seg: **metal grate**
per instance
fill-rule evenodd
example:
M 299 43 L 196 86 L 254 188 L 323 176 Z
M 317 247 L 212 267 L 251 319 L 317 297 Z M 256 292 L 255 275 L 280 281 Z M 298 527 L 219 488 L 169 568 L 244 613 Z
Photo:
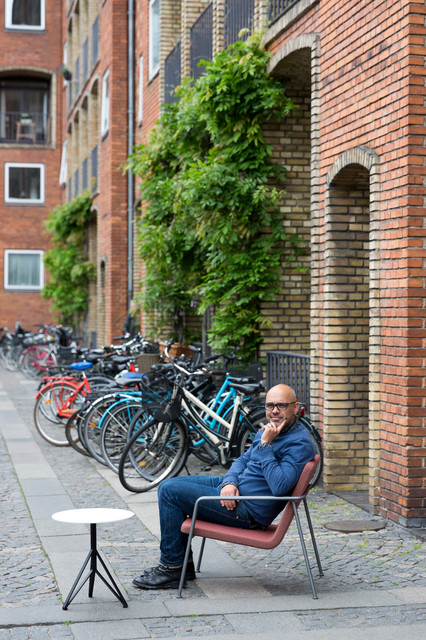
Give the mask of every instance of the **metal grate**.
M 190 32 L 190 43 L 191 51 L 190 56 L 191 72 L 191 76 L 195 79 L 199 78 L 204 72 L 204 67 L 197 64 L 202 60 L 212 60 L 213 42 L 213 5 L 211 2 L 192 26 Z
M 246 29 L 252 30 L 254 19 L 254 0 L 225 0 L 225 12 L 224 27 L 225 47 L 227 47 L 240 39 L 245 40 L 248 34 L 246 34 L 240 37 L 240 30 L 248 28 Z
M 277 384 L 283 383 L 292 387 L 295 391 L 299 401 L 305 405 L 307 415 L 310 415 L 310 356 L 290 352 L 272 351 L 267 353 L 267 384 L 268 388 Z
M 293 6 L 299 2 L 299 0 L 269 0 L 268 12 L 268 16 L 270 23 L 276 20 L 284 14 L 288 10 Z
M 167 105 L 178 100 L 178 99 L 174 92 L 175 88 L 181 84 L 181 44 L 179 41 L 174 48 L 169 54 L 165 60 L 164 67 L 164 101 Z

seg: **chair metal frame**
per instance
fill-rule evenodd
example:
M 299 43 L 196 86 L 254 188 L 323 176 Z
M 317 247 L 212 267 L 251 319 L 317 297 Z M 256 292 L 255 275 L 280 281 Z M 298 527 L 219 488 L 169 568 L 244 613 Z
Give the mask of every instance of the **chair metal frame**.
M 260 529 L 244 529 L 197 520 L 198 507 L 201 502 L 217 500 L 235 500 L 235 497 L 212 496 L 200 496 L 195 503 L 192 518 L 188 518 L 182 525 L 181 531 L 188 534 L 188 539 L 177 596 L 181 599 L 191 548 L 192 538 L 197 535 L 203 538 L 196 568 L 197 573 L 200 569 L 206 538 L 225 541 L 257 548 L 271 549 L 277 547 L 282 541 L 285 536 L 294 517 L 296 521 L 299 536 L 312 593 L 314 599 L 318 599 L 298 511 L 299 503 L 303 502 L 320 577 L 324 575 L 320 559 L 309 510 L 306 499 L 311 487 L 310 483 L 319 462 L 319 455 L 317 454 L 314 459 L 306 464 L 295 487 L 292 496 L 238 496 L 238 501 L 274 500 L 287 502 L 278 524 L 272 524 L 264 530 Z

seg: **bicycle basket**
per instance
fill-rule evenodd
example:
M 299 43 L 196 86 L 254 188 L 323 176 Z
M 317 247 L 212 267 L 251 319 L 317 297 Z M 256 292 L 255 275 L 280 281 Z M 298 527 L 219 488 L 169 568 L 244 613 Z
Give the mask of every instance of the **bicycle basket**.
M 167 383 L 169 386 L 167 397 L 162 397 L 156 392 L 151 390 L 147 391 L 143 390 L 142 395 L 142 408 L 151 416 L 157 420 L 163 422 L 170 422 L 174 420 L 180 415 L 182 395 L 181 389 L 177 386 L 173 387 L 173 389 L 170 393 L 171 382 L 166 379 Z

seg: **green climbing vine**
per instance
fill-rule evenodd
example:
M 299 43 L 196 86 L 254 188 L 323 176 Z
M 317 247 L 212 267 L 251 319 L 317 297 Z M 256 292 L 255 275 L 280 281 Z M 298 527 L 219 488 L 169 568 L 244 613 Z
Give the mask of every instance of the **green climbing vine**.
M 205 64 L 206 71 L 197 81 L 187 80 L 175 91 L 179 100 L 166 107 L 146 144 L 137 146 L 126 167 L 141 178 L 141 193 L 144 206 L 139 227 L 139 247 L 146 270 L 142 296 L 145 311 L 151 315 L 159 329 L 195 304 L 200 314 L 210 307 L 215 309 L 208 342 L 220 352 L 236 345 L 246 357 L 253 356 L 262 339 L 261 332 L 269 323 L 260 310 L 261 300 L 271 300 L 278 290 L 285 239 L 294 245 L 290 253 L 299 253 L 298 238 L 287 238 L 277 203 L 282 191 L 270 185 L 281 184 L 285 177 L 285 169 L 273 161 L 271 146 L 265 141 L 263 124 L 272 117 L 280 121 L 296 107 L 286 96 L 282 84 L 267 74 L 268 53 L 262 46 L 259 34 L 232 45 Z
M 53 248 L 45 253 L 44 262 L 49 274 L 49 279 L 42 292 L 43 297 L 52 299 L 53 309 L 59 313 L 61 321 L 68 324 L 77 323 L 86 311 L 88 303 L 88 285 L 90 280 L 95 278 L 95 265 L 88 260 L 85 244 L 87 226 L 91 219 L 91 199 L 88 192 L 80 195 L 70 202 L 56 207 L 49 215 L 46 224 L 46 230 L 52 235 L 51 240 Z

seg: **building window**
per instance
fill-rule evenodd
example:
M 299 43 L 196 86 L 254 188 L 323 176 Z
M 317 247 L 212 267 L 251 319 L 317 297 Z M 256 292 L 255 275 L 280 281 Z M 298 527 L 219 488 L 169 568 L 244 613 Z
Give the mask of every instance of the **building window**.
M 47 144 L 50 139 L 49 90 L 49 83 L 42 79 L 15 76 L 0 78 L 0 142 L 16 143 L 29 143 Z M 24 119 L 31 124 L 25 126 L 19 123 Z
M 44 165 L 40 164 L 24 163 L 5 163 L 5 203 L 22 203 L 39 204 L 44 203 L 45 193 L 45 170 Z
M 139 60 L 139 84 L 138 107 L 138 122 L 142 124 L 143 118 L 143 90 L 144 86 L 143 71 L 143 56 L 141 56 Z
M 11 29 L 20 29 L 45 30 L 45 0 L 5 0 L 5 27 Z
M 44 285 L 43 250 L 5 250 L 4 259 L 4 287 L 7 291 L 9 289 L 18 290 L 41 290 Z
M 109 79 L 109 71 L 106 71 L 103 77 L 102 84 L 102 94 L 101 117 L 101 136 L 104 137 L 109 129 L 109 120 L 110 102 Z
M 67 167 L 67 141 L 66 139 L 63 143 L 60 169 L 59 182 L 60 186 L 65 186 L 67 183 L 68 174 Z
M 149 11 L 149 73 L 150 79 L 158 72 L 160 64 L 160 0 L 150 0 Z

